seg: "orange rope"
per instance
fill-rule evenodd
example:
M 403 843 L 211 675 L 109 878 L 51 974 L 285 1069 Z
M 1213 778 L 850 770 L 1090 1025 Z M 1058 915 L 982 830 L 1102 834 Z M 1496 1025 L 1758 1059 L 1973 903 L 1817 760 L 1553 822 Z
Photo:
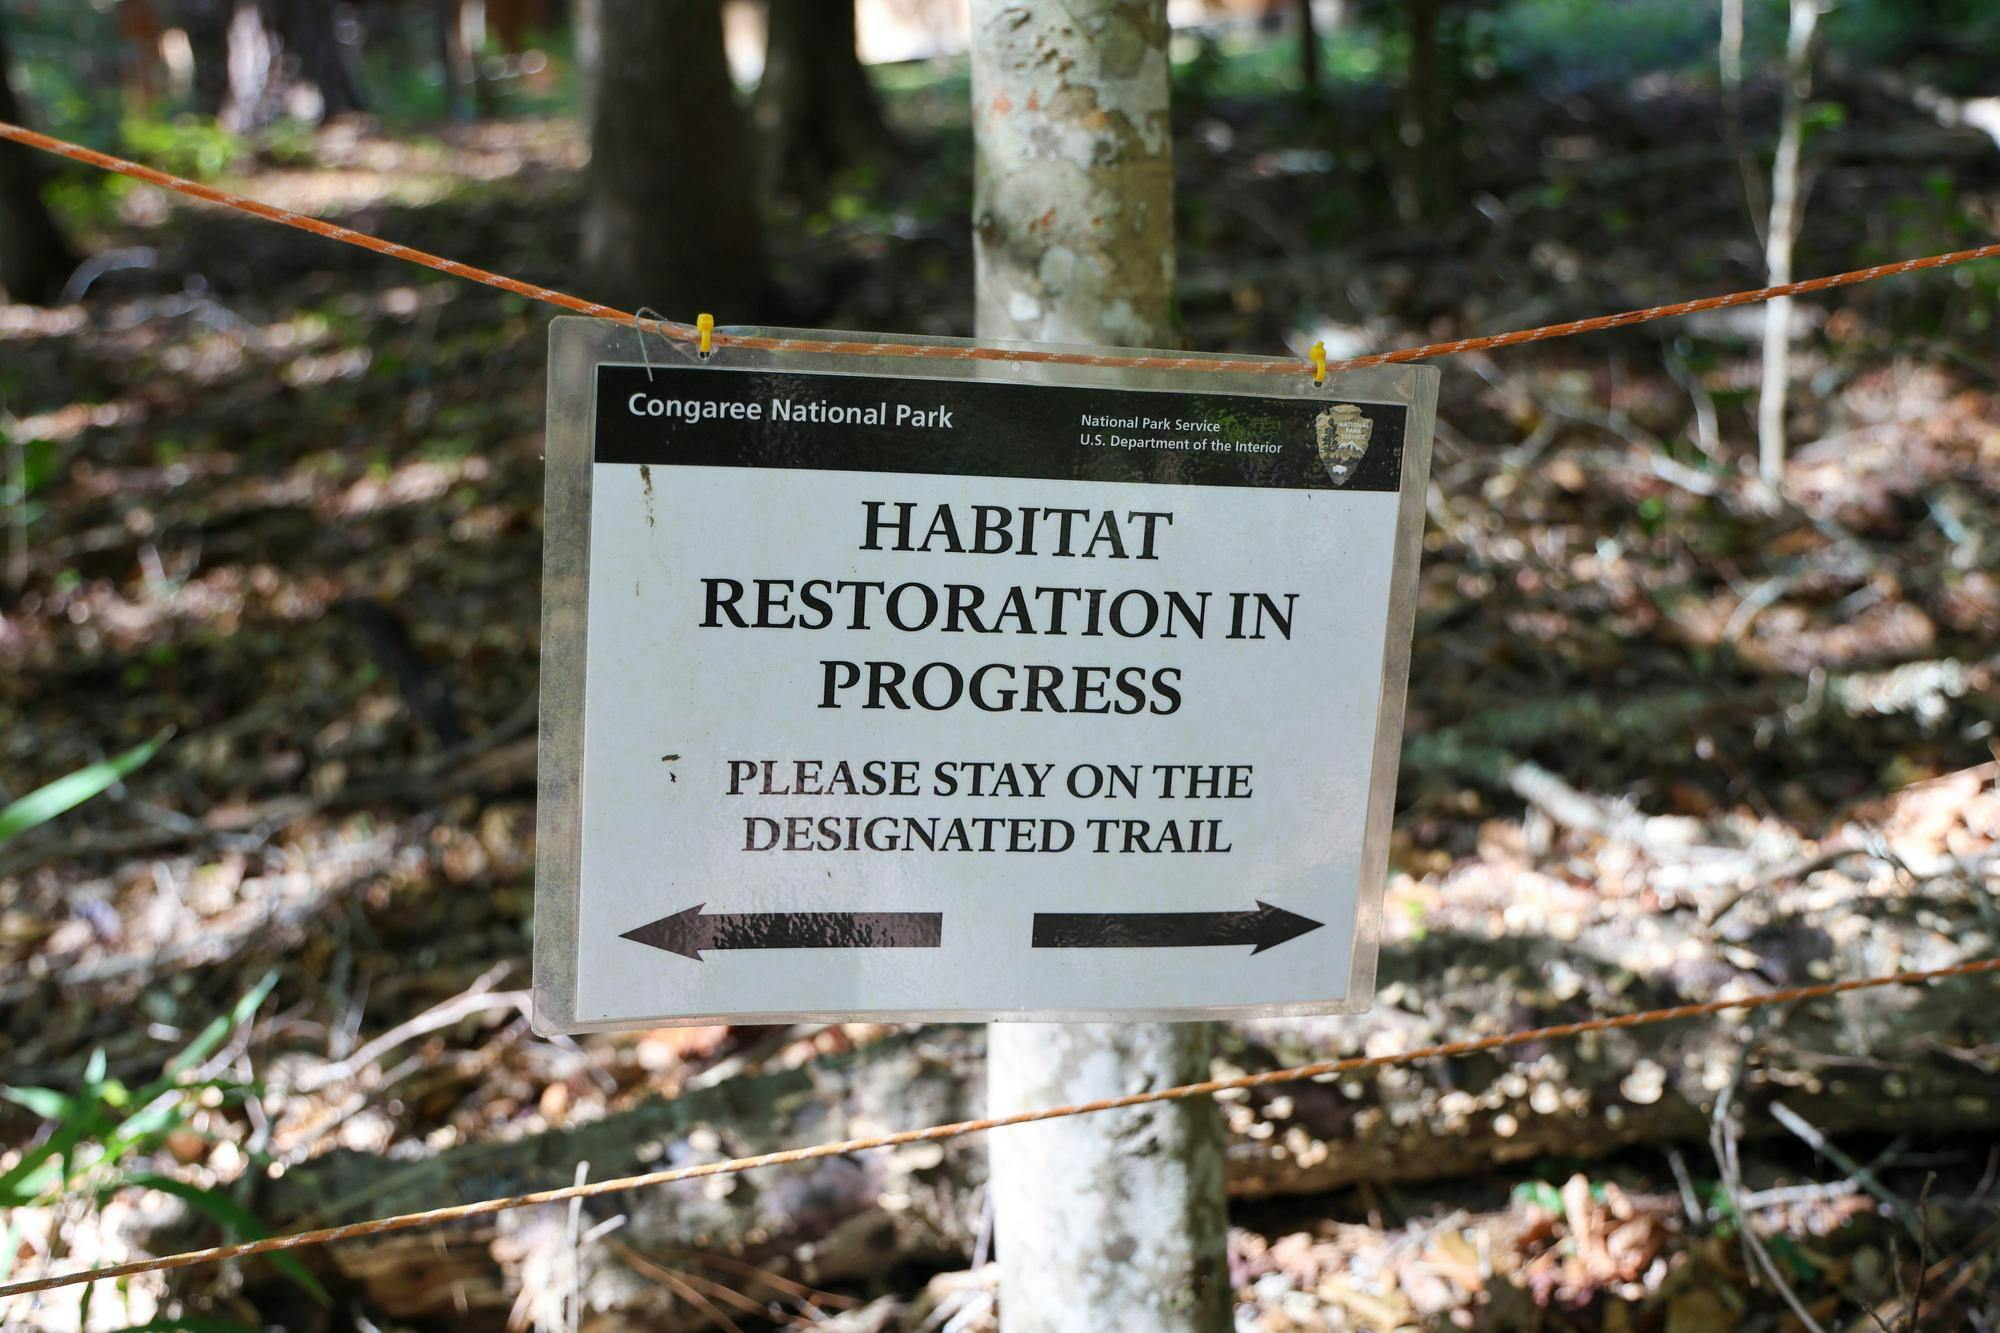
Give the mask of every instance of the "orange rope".
M 1209 1081 L 1094 1101 L 841 1141 L 493 1199 L 19 1281 L 0 1286 L 0 1299 L 68 1286 L 296 1249 L 532 1206 L 562 1202 L 882 1148 L 951 1139 L 1000 1128 L 1438 1058 L 1450 1058 L 1539 1042 L 1812 999 L 1889 986 L 1922 984 L 1946 978 L 2000 972 L 2000 956 L 1941 968 L 1794 987 L 1741 998 L 1718 1000 L 1574 1022 L 1425 1047 L 1390 1055 L 1353 1057 Z
M 0 137 L 218 205 L 573 311 L 655 331 L 675 341 L 698 342 L 700 335 L 692 325 L 641 319 L 638 315 L 455 261 L 209 186 L 2 121 Z M 1809 294 L 1917 271 L 2000 257 L 2000 243 L 1906 260 L 1821 277 L 1521 330 L 1435 343 L 1328 363 L 1326 371 L 1337 372 L 1510 346 L 1618 328 L 1710 310 L 1748 305 L 1779 297 Z M 979 360 L 1117 368 L 1283 375 L 1319 373 L 1315 360 L 1066 352 L 1029 348 L 775 337 L 715 331 L 713 345 L 787 353 L 878 356 L 942 360 Z

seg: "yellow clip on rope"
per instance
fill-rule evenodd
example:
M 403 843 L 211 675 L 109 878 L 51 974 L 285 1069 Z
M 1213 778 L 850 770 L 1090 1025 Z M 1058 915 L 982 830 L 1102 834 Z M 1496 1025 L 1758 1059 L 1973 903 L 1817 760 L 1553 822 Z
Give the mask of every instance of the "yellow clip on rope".
M 712 314 L 704 312 L 697 316 L 696 325 L 698 333 L 698 352 L 705 357 L 712 352 L 712 335 L 715 322 Z
M 1311 348 L 1309 354 L 1313 364 L 1313 379 L 1315 384 L 1323 384 L 1327 375 L 1327 356 L 1324 341 L 1316 341 Z

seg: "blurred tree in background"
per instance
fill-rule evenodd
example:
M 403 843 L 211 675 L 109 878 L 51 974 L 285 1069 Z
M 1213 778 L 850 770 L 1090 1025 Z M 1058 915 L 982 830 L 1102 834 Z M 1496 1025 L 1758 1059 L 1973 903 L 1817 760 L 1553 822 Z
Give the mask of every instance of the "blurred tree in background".
M 0 290 L 11 300 L 33 303 L 54 299 L 77 261 L 52 219 L 41 196 L 44 159 L 32 150 L 10 142 L 0 143 Z M 9 79 L 11 64 L 5 16 L 0 14 L 0 119 L 19 124 L 26 120 Z
M 586 289 L 612 301 L 678 311 L 697 309 L 746 310 L 764 286 L 763 250 L 744 126 L 724 56 L 720 0 L 601 0 L 601 20 L 606 37 L 595 67 L 581 260 Z
M 854 0 L 768 0 L 768 37 L 765 63 L 755 99 L 755 121 L 773 185 L 782 193 L 810 192 L 834 173 L 888 149 L 891 139 L 875 94 L 857 53 Z

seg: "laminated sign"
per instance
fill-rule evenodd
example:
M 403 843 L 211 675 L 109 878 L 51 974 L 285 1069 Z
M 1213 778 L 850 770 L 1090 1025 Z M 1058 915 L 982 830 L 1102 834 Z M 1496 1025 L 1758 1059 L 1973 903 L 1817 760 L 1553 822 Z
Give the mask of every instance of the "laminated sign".
M 709 358 L 603 321 L 563 319 L 551 329 L 535 968 L 536 1024 L 544 1031 L 801 1018 L 1186 1018 L 1317 1013 L 1365 1006 L 1372 993 L 1436 387 L 1434 370 L 1396 367 L 1329 378 L 1208 369 L 1145 371 L 1069 364 L 719 349 Z

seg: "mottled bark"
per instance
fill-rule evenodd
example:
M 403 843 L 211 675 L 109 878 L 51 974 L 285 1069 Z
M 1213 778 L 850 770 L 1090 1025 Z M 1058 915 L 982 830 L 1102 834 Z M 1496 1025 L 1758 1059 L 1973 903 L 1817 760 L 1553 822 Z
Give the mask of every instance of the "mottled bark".
M 1229 1328 L 1231 1301 L 1226 1262 L 1226 1209 L 1220 1128 L 1214 1104 L 1204 1101 L 1167 1103 L 1013 1128 L 991 1136 L 989 1162 L 1000 1270 L 1002 1329 L 1075 1333 L 1114 1329 L 1201 1333 Z M 995 1024 L 989 1031 L 989 1112 L 994 1115 L 1114 1096 L 1206 1078 L 1213 1035 L 1206 1024 Z
M 581 262 L 590 294 L 628 308 L 645 305 L 686 318 L 701 309 L 713 310 L 724 322 L 742 322 L 763 284 L 763 254 L 740 115 L 725 62 L 719 0 L 599 0 L 602 44 L 597 56 Z
M 755 104 L 755 117 L 771 179 L 779 190 L 794 193 L 812 193 L 833 173 L 858 163 L 890 146 L 889 134 L 871 84 L 857 54 L 854 0 L 770 0 L 766 61 Z
M 1161 0 L 975 0 L 971 12 L 978 332 L 981 337 L 1154 347 L 1172 340 L 1174 272 L 1167 17 Z M 1212 1104 L 1178 1103 L 1023 1128 L 995 1136 L 990 1150 L 1003 1327 L 1011 1333 L 1136 1329 L 1170 1333 L 1209 1333 L 1229 1326 L 1220 1132 Z M 997 1113 L 1199 1079 L 1207 1065 L 1212 1033 L 1203 1025 L 1128 1024 L 1002 1025 L 990 1035 L 990 1107 Z
M 972 94 L 976 145 L 974 214 L 978 328 L 982 337 L 1142 346 L 1172 341 L 1174 266 L 1167 32 L 1164 0 L 1035 0 L 1029 3 L 977 0 L 972 5 Z
M 77 261 L 52 219 L 41 196 L 42 166 L 34 150 L 11 142 L 0 142 L 0 296 L 14 302 L 37 303 L 56 299 Z M 0 120 L 22 124 L 25 118 L 8 80 L 9 60 L 4 21 L 0 18 Z

